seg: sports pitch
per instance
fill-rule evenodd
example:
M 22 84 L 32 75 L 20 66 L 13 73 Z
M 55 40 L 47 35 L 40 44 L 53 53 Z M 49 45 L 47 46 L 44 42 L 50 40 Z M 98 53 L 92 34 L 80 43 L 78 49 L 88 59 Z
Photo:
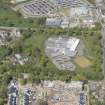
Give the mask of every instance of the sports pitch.
M 88 67 L 92 65 L 92 62 L 85 57 L 83 56 L 79 57 L 76 57 L 74 60 L 76 64 L 83 68 L 84 68 Z

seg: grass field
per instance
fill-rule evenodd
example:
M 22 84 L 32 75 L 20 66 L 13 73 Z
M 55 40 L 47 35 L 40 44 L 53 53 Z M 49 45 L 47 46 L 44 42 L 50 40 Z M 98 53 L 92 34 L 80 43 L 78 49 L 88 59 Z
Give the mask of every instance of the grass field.
M 83 68 L 84 68 L 88 67 L 92 65 L 91 61 L 86 58 L 87 57 L 82 56 L 80 57 L 76 57 L 74 61 L 75 61 L 76 64 Z

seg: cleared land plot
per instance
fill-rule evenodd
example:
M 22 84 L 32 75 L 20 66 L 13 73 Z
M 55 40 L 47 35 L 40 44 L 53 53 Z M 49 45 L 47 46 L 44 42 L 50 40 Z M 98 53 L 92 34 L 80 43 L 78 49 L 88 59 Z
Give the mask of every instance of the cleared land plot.
M 82 56 L 80 57 L 76 57 L 74 61 L 81 67 L 84 68 L 88 67 L 92 65 L 91 61 L 89 61 L 86 57 Z

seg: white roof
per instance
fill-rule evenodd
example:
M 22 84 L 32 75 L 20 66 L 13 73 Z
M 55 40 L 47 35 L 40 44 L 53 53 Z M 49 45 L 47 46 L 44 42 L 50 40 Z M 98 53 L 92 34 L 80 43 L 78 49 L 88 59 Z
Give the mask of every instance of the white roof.
M 79 81 L 71 81 L 71 84 L 70 82 L 69 87 L 78 87 L 76 88 L 81 87 L 82 87 L 82 85 L 83 83 Z
M 53 25 L 60 26 L 60 25 L 62 21 L 62 19 L 58 18 L 47 18 L 46 23 L 46 25 Z
M 70 24 L 69 20 L 64 18 L 62 22 L 61 21 L 61 26 L 62 28 L 66 28 L 69 27 L 69 22 Z
M 20 54 L 15 54 L 15 56 L 17 59 L 21 59 L 22 58 Z
M 48 85 L 46 86 L 50 88 L 54 86 L 54 83 L 50 81 L 44 81 L 44 83 L 43 81 L 44 85 Z
M 11 94 L 15 97 L 16 97 L 16 93 Z
M 71 49 L 69 50 L 71 51 L 75 51 L 80 41 L 81 40 L 73 37 L 69 39 L 67 43 L 67 48 Z
M 20 2 L 27 1 L 25 0 L 11 0 L 10 2 L 14 4 Z

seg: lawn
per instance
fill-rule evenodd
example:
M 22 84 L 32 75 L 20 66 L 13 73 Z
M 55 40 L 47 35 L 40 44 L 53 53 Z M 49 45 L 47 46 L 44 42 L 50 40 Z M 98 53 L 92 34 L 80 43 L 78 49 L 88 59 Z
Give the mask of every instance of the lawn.
M 82 56 L 81 57 L 77 57 L 73 60 L 81 67 L 84 68 L 86 68 L 92 65 L 91 61 L 86 58 L 87 57 Z

